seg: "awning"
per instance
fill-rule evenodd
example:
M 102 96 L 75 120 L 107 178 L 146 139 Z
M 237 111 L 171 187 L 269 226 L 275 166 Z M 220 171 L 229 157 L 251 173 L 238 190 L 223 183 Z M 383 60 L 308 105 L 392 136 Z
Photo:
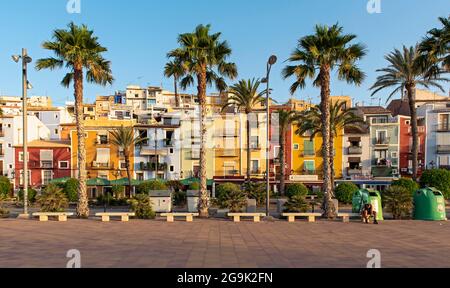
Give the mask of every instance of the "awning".
M 348 162 L 351 163 L 361 163 L 361 158 L 359 157 L 349 157 Z
M 182 185 L 187 186 L 191 185 L 193 183 L 200 183 L 200 179 L 192 177 L 193 178 L 188 178 L 180 181 Z M 212 186 L 214 182 L 213 180 L 209 179 L 207 181 L 207 186 Z
M 98 136 L 108 136 L 108 131 L 98 131 Z
M 63 177 L 65 178 L 60 178 L 51 180 L 50 183 L 53 184 L 64 184 L 69 180 L 72 178 L 68 177 Z
M 108 148 L 98 148 L 97 151 L 97 158 L 96 162 L 99 163 L 106 164 L 110 162 L 110 149 Z
M 110 181 L 111 186 L 112 185 L 121 186 L 125 186 L 129 185 L 129 183 L 128 178 L 123 178 L 121 179 Z M 133 186 L 137 186 L 143 182 L 138 180 L 132 179 L 131 181 L 131 185 Z
M 51 150 L 41 150 L 40 153 L 40 161 L 53 161 L 53 151 Z
M 111 184 L 109 180 L 101 178 L 96 178 L 92 179 L 88 179 L 87 182 L 87 186 L 111 186 Z

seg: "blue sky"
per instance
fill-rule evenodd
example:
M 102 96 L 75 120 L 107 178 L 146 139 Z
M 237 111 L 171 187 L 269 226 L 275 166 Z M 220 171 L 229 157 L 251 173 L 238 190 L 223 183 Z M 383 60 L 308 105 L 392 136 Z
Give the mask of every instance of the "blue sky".
M 446 0 L 381 0 L 381 14 L 369 14 L 366 9 L 368 0 L 279 0 L 150 0 L 81 0 L 81 14 L 70 14 L 66 12 L 67 0 L 24 0 L 20 1 L 4 0 L 0 2 L 0 89 L 0 95 L 20 95 L 20 67 L 11 60 L 10 55 L 19 53 L 22 47 L 28 48 L 30 55 L 35 59 L 52 55 L 41 48 L 42 41 L 50 39 L 53 29 L 65 27 L 70 21 L 86 24 L 93 29 L 103 45 L 109 48 L 106 57 L 111 61 L 116 82 L 111 86 L 105 87 L 85 85 L 85 100 L 92 102 L 96 95 L 108 95 L 131 84 L 162 86 L 172 90 L 172 80 L 163 78 L 163 68 L 166 61 L 166 53 L 177 46 L 176 39 L 179 33 L 192 31 L 197 24 L 212 24 L 213 30 L 222 32 L 234 51 L 230 60 L 238 64 L 239 78 L 262 77 L 265 73 L 265 64 L 270 54 L 276 54 L 280 60 L 273 70 L 272 81 L 274 96 L 280 102 L 290 99 L 289 88 L 293 80 L 282 80 L 281 71 L 290 53 L 295 47 L 298 39 L 312 32 L 315 24 L 333 24 L 337 22 L 344 26 L 345 32 L 358 34 L 358 41 L 368 45 L 369 53 L 360 63 L 361 68 L 369 75 L 362 87 L 352 87 L 333 78 L 332 85 L 332 95 L 350 95 L 356 100 L 371 104 L 368 89 L 376 78 L 375 69 L 385 67 L 384 55 L 396 47 L 415 44 L 432 28 L 438 26 L 438 17 L 450 14 L 450 2 Z M 49 95 L 58 106 L 73 98 L 73 91 L 59 86 L 64 71 L 36 71 L 33 67 L 28 74 L 33 86 L 32 95 Z M 319 90 L 309 85 L 306 89 L 298 92 L 294 97 L 298 99 L 312 99 L 318 101 Z M 378 95 L 384 104 L 387 91 Z M 377 99 L 372 104 L 379 104 Z

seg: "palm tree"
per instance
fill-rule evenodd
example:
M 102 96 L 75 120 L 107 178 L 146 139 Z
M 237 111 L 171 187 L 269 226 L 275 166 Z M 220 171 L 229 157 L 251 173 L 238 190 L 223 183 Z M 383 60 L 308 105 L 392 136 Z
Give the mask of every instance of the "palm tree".
M 419 143 L 416 105 L 415 96 L 416 86 L 419 85 L 429 88 L 431 86 L 437 87 L 442 91 L 444 91 L 443 87 L 437 83 L 442 80 L 448 80 L 440 77 L 441 69 L 436 73 L 436 65 L 431 61 L 422 61 L 418 46 L 408 47 L 403 46 L 403 51 L 396 49 L 385 57 L 389 64 L 387 67 L 376 71 L 384 74 L 377 77 L 377 81 L 371 88 L 373 91 L 372 96 L 382 90 L 389 88 L 394 89 L 387 100 L 391 99 L 399 91 L 403 96 L 405 92 L 408 99 L 411 117 L 411 122 L 413 143 L 412 152 L 413 178 L 416 182 L 418 175 L 418 147 Z
M 185 89 L 197 82 L 197 92 L 200 108 L 200 133 L 201 137 L 200 154 L 200 192 L 199 211 L 201 217 L 208 217 L 209 197 L 207 190 L 206 167 L 206 139 L 207 134 L 206 121 L 207 108 L 206 93 L 207 85 L 211 86 L 214 84 L 218 91 L 225 91 L 226 87 L 225 78 L 235 79 L 237 76 L 237 69 L 235 64 L 227 62 L 228 57 L 231 55 L 232 51 L 227 42 L 220 40 L 221 33 L 210 34 L 211 25 L 198 25 L 194 32 L 179 35 L 178 40 L 180 47 L 168 53 L 168 58 L 179 59 L 186 65 L 186 75 L 181 81 L 181 87 Z
M 363 130 L 363 126 L 365 123 L 364 119 L 355 114 L 355 109 L 346 109 L 346 101 L 337 101 L 330 106 L 330 118 L 331 124 L 329 150 L 334 151 L 335 139 L 338 135 L 340 133 L 347 128 L 358 130 Z M 314 106 L 307 110 L 303 111 L 297 115 L 296 121 L 298 128 L 295 132 L 297 135 L 302 136 L 308 132 L 312 135 L 310 136 L 312 141 L 317 135 L 321 135 L 322 131 L 322 117 L 320 107 Z M 335 176 L 334 153 L 332 152 L 333 156 L 329 158 L 329 164 L 332 170 L 331 177 L 332 183 L 334 183 Z
M 128 181 L 129 193 L 133 192 L 132 191 L 132 180 L 130 168 L 130 159 L 134 153 L 135 146 L 140 146 L 149 139 L 142 138 L 139 134 L 136 138 L 133 127 L 127 127 L 121 126 L 120 128 L 116 129 L 111 132 L 111 144 L 112 144 L 118 147 L 123 151 L 125 162 Z
M 222 111 L 229 107 L 236 107 L 240 110 L 246 114 L 247 121 L 246 122 L 247 144 L 247 182 L 251 182 L 251 138 L 250 115 L 254 110 L 257 105 L 266 102 L 264 97 L 266 90 L 258 92 L 260 84 L 261 84 L 260 80 L 252 79 L 253 80 L 248 80 L 242 80 L 230 87 L 228 91 L 229 93 L 227 101 L 223 106 Z
M 186 71 L 186 67 L 180 59 L 177 59 L 167 62 L 164 69 L 164 76 L 168 78 L 173 77 L 174 81 L 174 90 L 176 103 L 176 107 L 180 107 L 181 101 L 180 102 L 180 97 L 178 93 L 178 83 L 181 77 L 185 76 Z
M 442 28 L 436 28 L 429 31 L 427 36 L 423 40 L 421 44 L 419 49 L 422 54 L 423 58 L 438 64 L 438 63 L 442 63 L 442 66 L 448 71 L 450 71 L 450 16 L 446 18 L 440 16 L 439 20 L 443 26 Z
M 313 79 L 314 86 L 321 88 L 321 102 L 320 107 L 322 119 L 323 154 L 324 162 L 323 168 L 324 176 L 324 191 L 325 195 L 323 205 L 325 218 L 336 218 L 336 210 L 332 201 L 333 195 L 333 190 L 331 180 L 331 168 L 328 164 L 331 156 L 331 152 L 329 148 L 330 138 L 330 75 L 333 70 L 337 69 L 339 80 L 344 80 L 350 84 L 361 85 L 366 75 L 357 67 L 356 62 L 362 58 L 367 52 L 363 44 L 350 44 L 357 36 L 350 34 L 343 34 L 343 28 L 336 24 L 330 27 L 319 25 L 315 26 L 315 34 L 306 36 L 299 40 L 298 47 L 291 55 L 288 61 L 296 64 L 290 65 L 284 68 L 283 73 L 283 78 L 295 77 L 295 81 L 290 88 L 292 95 L 300 88 L 305 88 L 307 78 Z
M 286 170 L 285 163 L 286 154 L 286 134 L 290 126 L 296 121 L 296 117 L 297 113 L 296 111 L 278 110 L 278 121 L 280 137 L 280 149 L 279 156 L 281 168 L 280 183 L 280 192 L 283 196 L 285 192 Z
M 88 29 L 85 25 L 80 26 L 70 23 L 67 30 L 63 29 L 58 29 L 53 32 L 53 41 L 47 41 L 42 44 L 43 48 L 54 52 L 55 56 L 38 60 L 36 66 L 37 70 L 48 69 L 52 70 L 58 68 L 67 67 L 69 71 L 62 80 L 61 84 L 68 88 L 72 82 L 74 87 L 75 107 L 75 111 L 78 141 L 78 172 L 79 184 L 78 191 L 79 199 L 77 209 L 77 215 L 80 217 L 89 217 L 89 212 L 86 182 L 86 159 L 85 138 L 83 112 L 83 90 L 84 72 L 86 72 L 86 81 L 98 84 L 105 86 L 113 82 L 113 78 L 110 67 L 110 62 L 104 59 L 102 54 L 108 50 L 99 44 L 97 37 L 93 35 L 93 31 Z

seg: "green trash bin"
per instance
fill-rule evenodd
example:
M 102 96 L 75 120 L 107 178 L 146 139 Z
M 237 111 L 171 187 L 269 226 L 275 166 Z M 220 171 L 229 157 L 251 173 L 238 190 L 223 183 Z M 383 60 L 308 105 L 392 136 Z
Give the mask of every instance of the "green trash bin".
M 437 221 L 443 221 L 447 220 L 446 213 L 446 204 L 444 196 L 441 192 L 434 188 L 425 188 L 419 190 L 415 192 L 414 197 L 414 220 Z
M 352 212 L 355 213 L 360 213 L 362 210 L 363 206 L 369 203 L 371 203 L 377 213 L 377 220 L 380 221 L 384 220 L 383 215 L 382 203 L 381 196 L 379 192 L 375 190 L 363 189 L 356 191 L 353 196 L 352 203 Z

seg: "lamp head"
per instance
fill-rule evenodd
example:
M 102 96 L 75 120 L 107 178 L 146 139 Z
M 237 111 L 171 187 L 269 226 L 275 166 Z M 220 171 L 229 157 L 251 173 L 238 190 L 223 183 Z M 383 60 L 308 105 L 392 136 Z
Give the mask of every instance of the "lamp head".
M 274 65 L 277 61 L 277 56 L 273 55 L 269 58 L 268 63 L 270 65 Z
M 16 55 L 12 55 L 12 58 L 14 62 L 18 63 L 21 57 L 22 56 Z

